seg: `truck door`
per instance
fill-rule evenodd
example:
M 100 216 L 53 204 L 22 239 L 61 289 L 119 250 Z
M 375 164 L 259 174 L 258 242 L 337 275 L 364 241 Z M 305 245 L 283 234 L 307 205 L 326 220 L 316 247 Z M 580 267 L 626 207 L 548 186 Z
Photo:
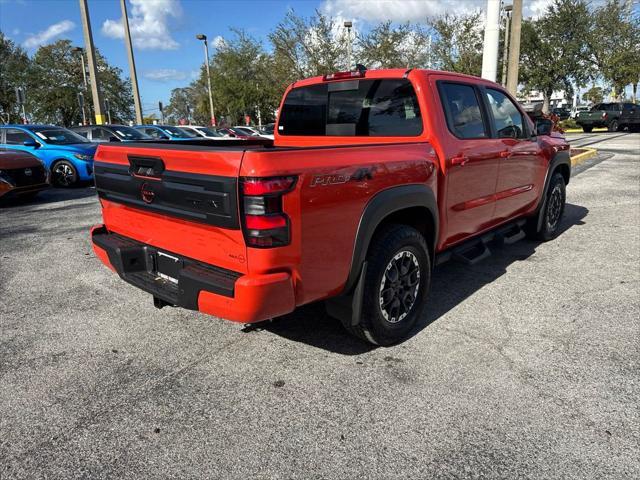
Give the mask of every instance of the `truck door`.
M 442 142 L 445 158 L 446 178 L 446 212 L 447 226 L 444 246 L 449 246 L 490 227 L 494 218 L 495 192 L 499 163 L 499 154 L 504 148 L 497 139 L 491 138 L 487 115 L 480 97 L 481 93 L 475 85 L 441 80 L 437 83 L 448 129 L 444 134 L 449 137 Z
M 501 145 L 500 162 L 496 191 L 496 204 L 495 217 L 498 222 L 529 210 L 537 203 L 540 193 L 540 187 L 544 180 L 545 166 L 545 161 L 538 143 L 531 136 L 523 114 L 512 100 L 502 91 L 492 88 L 483 88 L 483 94 L 488 106 L 487 110 L 492 123 L 493 135 Z

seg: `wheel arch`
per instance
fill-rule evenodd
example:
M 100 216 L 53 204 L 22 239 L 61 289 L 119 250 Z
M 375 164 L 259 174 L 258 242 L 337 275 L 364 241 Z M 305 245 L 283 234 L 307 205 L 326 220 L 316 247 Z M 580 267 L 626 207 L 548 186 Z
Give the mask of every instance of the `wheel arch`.
M 348 294 L 354 287 L 358 280 L 372 240 L 377 231 L 387 225 L 392 224 L 402 224 L 411 226 L 419 231 L 424 235 L 429 247 L 429 253 L 433 264 L 435 246 L 437 242 L 439 221 L 436 197 L 433 191 L 425 185 L 414 184 L 394 187 L 382 191 L 375 195 L 367 204 L 361 217 L 357 231 L 349 274 L 343 293 Z
M 556 153 L 552 158 L 549 164 L 543 190 L 541 196 L 536 213 L 537 217 L 537 230 L 539 231 L 542 224 L 544 208 L 545 207 L 548 188 L 552 178 L 557 173 L 561 173 L 567 186 L 571 176 L 571 159 L 569 150 L 563 150 Z

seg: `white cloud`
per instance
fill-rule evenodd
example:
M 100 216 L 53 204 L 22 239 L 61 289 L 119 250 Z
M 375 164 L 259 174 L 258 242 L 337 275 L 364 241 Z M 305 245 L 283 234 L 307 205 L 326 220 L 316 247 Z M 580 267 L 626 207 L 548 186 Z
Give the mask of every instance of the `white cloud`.
M 396 22 L 404 22 L 408 21 L 424 23 L 428 18 L 448 13 L 461 14 L 479 10 L 483 12 L 486 10 L 487 0 L 324 0 L 320 10 L 332 17 L 341 17 L 347 19 L 359 19 L 366 22 L 381 22 L 389 20 Z M 533 0 L 524 2 L 524 18 L 541 16 L 553 0 Z
M 171 36 L 169 25 L 170 18 L 180 18 L 182 14 L 182 9 L 178 0 L 128 0 L 131 5 L 129 24 L 133 43 L 137 48 L 144 49 L 176 50 L 180 45 Z M 124 31 L 121 18 L 117 20 L 106 20 L 102 26 L 102 33 L 107 37 L 119 39 L 124 38 Z
M 160 82 L 179 81 L 188 79 L 193 77 L 193 72 L 189 72 L 173 69 L 155 69 L 144 72 L 143 76 L 147 79 Z
M 26 48 L 34 48 L 48 43 L 55 38 L 75 28 L 75 23 L 67 19 L 51 25 L 46 29 L 38 33 L 28 37 L 22 45 Z
M 321 8 L 323 12 L 333 17 L 355 18 L 370 22 L 379 22 L 389 20 L 396 22 L 424 22 L 427 18 L 446 13 L 459 13 L 468 12 L 475 9 L 486 7 L 486 0 L 325 0 Z
M 214 38 L 211 43 L 213 47 L 217 49 L 222 47 L 225 45 L 225 41 L 223 37 L 219 35 L 215 37 Z

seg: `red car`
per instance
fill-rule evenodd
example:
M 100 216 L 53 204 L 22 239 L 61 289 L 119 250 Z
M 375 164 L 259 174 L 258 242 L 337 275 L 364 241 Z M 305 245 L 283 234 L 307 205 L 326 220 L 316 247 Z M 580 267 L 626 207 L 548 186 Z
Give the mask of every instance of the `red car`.
M 126 281 L 152 294 L 156 306 L 179 306 L 240 322 L 255 322 L 286 314 L 303 304 L 325 300 L 329 313 L 341 319 L 348 331 L 369 342 L 387 345 L 406 339 L 428 303 L 427 296 L 433 265 L 450 258 L 472 263 L 488 256 L 488 240 L 515 241 L 527 234 L 546 241 L 558 234 L 571 170 L 569 146 L 563 138 L 549 135 L 548 128 L 540 131 L 503 87 L 480 78 L 438 71 L 400 69 L 372 71 L 360 70 L 301 80 L 288 88 L 279 109 L 273 144 L 199 145 L 102 144 L 96 154 L 95 175 L 105 223 L 92 229 L 93 248 L 100 259 Z
M 5 199 L 10 197 L 31 198 L 35 197 L 40 191 L 49 188 L 48 175 L 47 170 L 39 159 L 29 153 L 16 150 L 0 150 L 0 199 Z

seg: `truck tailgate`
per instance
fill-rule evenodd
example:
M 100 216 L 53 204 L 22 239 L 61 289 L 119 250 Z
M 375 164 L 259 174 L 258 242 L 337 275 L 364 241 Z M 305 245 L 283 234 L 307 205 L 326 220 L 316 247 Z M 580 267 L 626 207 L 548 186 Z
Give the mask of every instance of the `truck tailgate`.
M 238 213 L 238 176 L 245 147 L 218 147 L 175 144 L 140 144 L 100 145 L 95 158 L 95 185 L 103 208 L 104 223 L 107 230 L 167 252 L 240 273 L 247 272 L 246 249 Z

